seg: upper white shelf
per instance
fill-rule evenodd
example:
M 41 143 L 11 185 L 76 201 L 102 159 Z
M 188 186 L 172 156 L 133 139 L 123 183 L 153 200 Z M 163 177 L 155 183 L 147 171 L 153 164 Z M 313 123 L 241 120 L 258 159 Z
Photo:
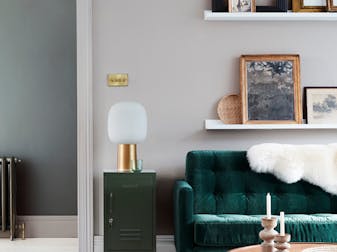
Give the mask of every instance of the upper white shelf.
M 204 10 L 204 20 L 209 21 L 337 21 L 337 13 L 327 12 L 306 13 L 304 12 L 266 12 L 244 13 L 237 13 L 217 12 L 213 12 L 210 10 Z
M 205 129 L 208 130 L 268 130 L 277 129 L 281 130 L 294 129 L 335 129 L 337 130 L 337 124 L 225 124 L 220 120 L 205 120 Z

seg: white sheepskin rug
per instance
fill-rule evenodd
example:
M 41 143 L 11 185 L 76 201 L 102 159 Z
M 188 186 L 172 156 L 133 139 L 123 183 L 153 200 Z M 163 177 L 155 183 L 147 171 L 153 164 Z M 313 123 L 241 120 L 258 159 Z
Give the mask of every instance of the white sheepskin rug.
M 270 143 L 266 143 L 264 144 L 254 145 L 247 151 L 247 157 L 252 170 L 259 173 L 272 173 L 280 180 L 287 183 L 294 183 L 302 179 L 320 187 L 324 190 L 332 194 L 337 194 L 337 143 L 325 145 L 294 145 Z

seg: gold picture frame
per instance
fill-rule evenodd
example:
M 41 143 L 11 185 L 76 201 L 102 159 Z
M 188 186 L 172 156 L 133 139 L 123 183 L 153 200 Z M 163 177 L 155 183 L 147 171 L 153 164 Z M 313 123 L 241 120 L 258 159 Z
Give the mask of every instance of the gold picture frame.
M 296 12 L 323 12 L 327 10 L 328 4 L 328 3 L 324 1 L 325 3 L 325 5 L 319 5 L 320 0 L 292 0 L 293 7 L 293 11 Z M 317 5 L 316 6 L 314 1 L 317 1 Z M 309 1 L 308 4 L 305 2 Z M 330 0 L 326 0 L 328 1 Z
M 230 13 L 235 12 L 233 13 L 248 12 L 256 12 L 256 4 L 255 0 L 228 0 L 228 10 Z M 237 6 L 242 5 L 242 7 L 240 8 Z
M 327 0 L 328 10 L 328 11 L 333 12 L 337 12 L 337 0 Z
M 302 124 L 302 109 L 300 83 L 300 59 L 299 55 L 291 54 L 279 54 L 275 55 L 272 54 L 268 55 L 242 55 L 240 58 L 240 84 L 242 107 L 242 120 L 243 124 Z

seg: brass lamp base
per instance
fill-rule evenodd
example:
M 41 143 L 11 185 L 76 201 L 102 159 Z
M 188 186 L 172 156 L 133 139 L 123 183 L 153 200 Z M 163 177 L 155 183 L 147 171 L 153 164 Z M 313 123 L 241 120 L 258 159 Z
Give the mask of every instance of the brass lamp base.
M 117 163 L 117 171 L 120 172 L 132 172 L 130 165 L 132 163 L 129 161 L 133 160 L 137 161 L 137 149 L 136 144 L 118 144 Z

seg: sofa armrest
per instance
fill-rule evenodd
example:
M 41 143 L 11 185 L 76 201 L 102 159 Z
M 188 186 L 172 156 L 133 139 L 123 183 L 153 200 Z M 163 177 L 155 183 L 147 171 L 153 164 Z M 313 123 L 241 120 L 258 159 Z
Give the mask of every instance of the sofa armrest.
M 193 203 L 194 205 L 193 198 L 193 189 L 187 182 L 183 180 L 175 181 L 173 198 L 174 200 L 174 218 L 175 240 L 176 252 L 187 252 L 193 250 L 193 240 L 194 242 L 193 233 Z

